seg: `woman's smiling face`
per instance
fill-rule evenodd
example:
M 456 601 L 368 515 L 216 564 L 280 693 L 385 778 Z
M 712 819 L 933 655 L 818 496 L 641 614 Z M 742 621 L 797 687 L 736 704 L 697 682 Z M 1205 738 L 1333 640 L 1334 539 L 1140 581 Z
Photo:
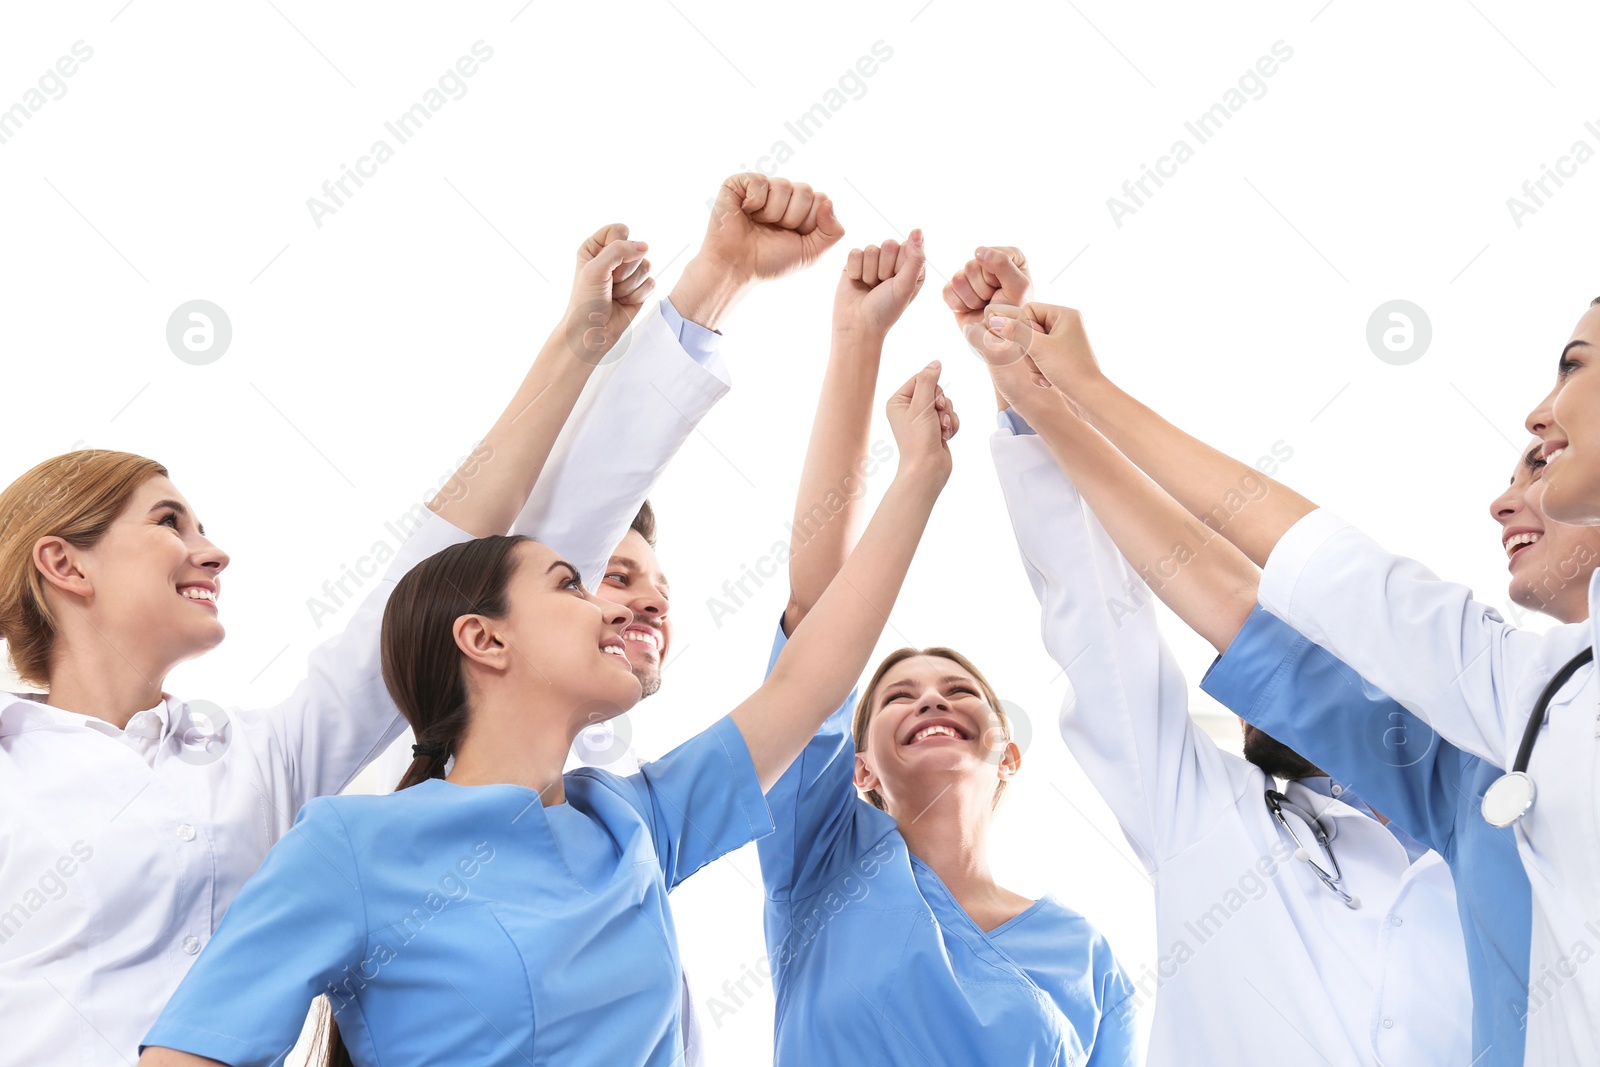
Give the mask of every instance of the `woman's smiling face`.
M 1600 365 L 1600 307 L 1591 307 L 1580 321 L 1560 355 L 1556 386 L 1528 417 L 1526 427 L 1544 441 L 1544 512 L 1551 520 L 1578 525 L 1600 525 Z
M 99 639 L 128 660 L 161 673 L 218 645 L 225 635 L 219 615 L 220 577 L 230 558 L 207 539 L 193 509 L 168 477 L 156 476 L 140 485 L 95 545 L 78 549 L 57 538 L 43 538 L 35 545 L 35 558 L 53 591 L 53 611 L 83 614 Z
M 995 711 L 985 700 L 981 683 L 959 664 L 942 656 L 918 655 L 901 660 L 890 668 L 873 692 L 865 749 L 857 754 L 856 784 L 859 790 L 875 790 L 893 813 L 897 797 L 921 796 L 931 784 L 951 785 L 955 781 L 981 782 L 990 790 L 1016 772 L 1021 756 Z

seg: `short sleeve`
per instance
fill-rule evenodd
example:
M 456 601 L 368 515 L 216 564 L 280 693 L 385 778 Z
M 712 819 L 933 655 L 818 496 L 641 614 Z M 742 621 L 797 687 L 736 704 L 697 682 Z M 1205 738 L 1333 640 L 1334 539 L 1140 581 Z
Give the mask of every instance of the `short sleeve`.
M 1100 1018 L 1085 1067 L 1138 1067 L 1138 1000 L 1132 981 L 1112 953 L 1109 944 L 1101 937 L 1095 951 L 1096 986 L 1100 1009 Z
M 328 991 L 345 968 L 361 966 L 366 938 L 362 898 L 352 849 L 340 819 L 327 799 L 311 801 L 293 827 L 275 846 L 228 910 L 216 932 L 140 1045 L 165 1047 L 239 1066 L 274 1063 L 296 1043 L 313 998 Z
M 649 824 L 666 884 L 669 890 L 710 862 L 772 832 L 772 819 L 748 748 L 734 720 L 725 716 L 711 727 L 623 780 L 630 786 L 630 799 Z
M 767 894 L 773 901 L 805 897 L 824 885 L 841 866 L 846 866 L 893 827 L 893 819 L 860 800 L 854 786 L 855 748 L 850 728 L 857 695 L 855 691 L 827 720 L 767 794 L 776 832 L 761 841 L 758 847 Z M 767 669 L 769 676 L 787 641 L 780 619 Z
M 1201 682 L 1202 689 L 1251 724 L 1297 752 L 1340 781 L 1358 790 L 1362 797 L 1420 842 L 1444 853 L 1449 846 L 1460 796 L 1460 752 L 1440 739 L 1428 725 L 1397 702 L 1365 682 L 1353 669 L 1259 605 L 1225 652 L 1214 663 Z

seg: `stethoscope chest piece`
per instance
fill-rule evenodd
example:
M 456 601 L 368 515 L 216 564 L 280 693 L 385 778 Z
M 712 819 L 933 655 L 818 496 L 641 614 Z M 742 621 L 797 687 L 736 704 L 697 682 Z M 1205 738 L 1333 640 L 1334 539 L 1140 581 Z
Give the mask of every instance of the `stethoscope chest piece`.
M 1513 771 L 1497 779 L 1484 793 L 1481 804 L 1482 817 L 1491 825 L 1500 828 L 1510 827 L 1521 819 L 1532 806 L 1536 796 L 1536 787 L 1531 777 L 1523 771 Z

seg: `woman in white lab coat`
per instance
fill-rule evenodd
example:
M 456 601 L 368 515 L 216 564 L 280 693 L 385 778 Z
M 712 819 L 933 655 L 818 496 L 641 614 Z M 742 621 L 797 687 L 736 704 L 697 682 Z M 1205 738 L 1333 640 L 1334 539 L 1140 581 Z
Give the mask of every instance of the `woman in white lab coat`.
M 1463 586 L 1442 581 L 1417 562 L 1386 551 L 1347 523 L 1263 475 L 1270 491 L 1252 504 L 1266 562 L 1259 590 L 1261 604 L 1355 669 L 1362 677 L 1415 712 L 1454 745 L 1509 771 L 1524 769 L 1535 788 L 1522 794 L 1533 802 L 1515 820 L 1518 847 L 1532 887 L 1533 915 L 1525 1062 L 1543 1067 L 1575 1067 L 1600 1061 L 1600 715 L 1600 689 L 1594 666 L 1583 659 L 1600 643 L 1600 578 L 1589 579 L 1590 618 L 1537 635 L 1516 629 Z M 1560 354 L 1557 386 L 1528 419 L 1528 428 L 1546 441 L 1544 511 L 1554 521 L 1600 525 L 1600 370 L 1593 365 L 1600 338 L 1600 306 L 1590 306 Z M 1027 305 L 1019 317 L 997 316 L 976 343 L 1024 351 L 1045 380 L 1071 397 L 1094 360 L 1076 316 L 1042 305 Z M 1509 817 L 1490 786 L 1491 814 Z M 1534 716 L 1542 695 L 1548 695 L 1548 716 Z
M 158 462 L 122 452 L 78 451 L 44 461 L 0 494 L 0 630 L 16 673 L 42 693 L 0 695 L 0 997 L 8 1022 L 3 1059 L 14 1063 L 125 1064 L 135 1060 L 140 1040 L 213 932 L 233 898 L 308 799 L 339 791 L 404 725 L 380 678 L 379 625 L 390 589 L 413 564 L 451 544 L 506 531 L 526 500 L 587 377 L 621 335 L 654 285 L 642 243 L 629 240 L 626 226 L 607 226 L 583 243 L 569 307 L 499 420 L 384 561 L 389 568 L 340 634 L 312 651 L 306 678 L 285 701 L 266 709 L 230 709 L 176 698 L 163 689 L 168 671 L 220 644 L 225 632 L 217 608 L 228 555 L 207 537 L 199 515 Z

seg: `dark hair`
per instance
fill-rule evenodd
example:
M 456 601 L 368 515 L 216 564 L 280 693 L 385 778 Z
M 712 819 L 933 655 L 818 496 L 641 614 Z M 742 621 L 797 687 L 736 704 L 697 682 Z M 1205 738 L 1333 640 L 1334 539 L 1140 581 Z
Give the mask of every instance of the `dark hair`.
M 381 666 L 386 688 L 415 734 L 417 745 L 431 752 L 416 756 L 396 786 L 396 792 L 432 778 L 444 778 L 444 769 L 469 720 L 459 649 L 452 634 L 455 621 L 466 613 L 502 618 L 509 612 L 508 587 L 517 567 L 516 545 L 532 540 L 522 535 L 485 537 L 453 545 L 418 563 L 397 582 L 387 601 L 381 625 Z M 323 1067 L 353 1067 L 330 1004 L 320 1011 L 315 1041 L 323 1041 Z
M 630 526 L 630 530 L 638 533 L 653 549 L 656 545 L 656 517 L 651 505 L 647 499 L 642 504 Z
M 1600 305 L 1600 297 L 1596 297 L 1591 303 L 1591 307 L 1595 306 Z
M 432 751 L 416 756 L 396 787 L 397 792 L 430 778 L 444 778 L 444 769 L 470 718 L 458 649 L 452 632 L 455 621 L 464 614 L 478 614 L 501 619 L 509 610 L 508 586 L 516 568 L 515 546 L 530 539 L 521 535 L 485 537 L 453 545 L 422 561 L 399 580 L 386 603 L 381 629 L 381 666 L 386 688 L 415 734 L 416 745 Z

